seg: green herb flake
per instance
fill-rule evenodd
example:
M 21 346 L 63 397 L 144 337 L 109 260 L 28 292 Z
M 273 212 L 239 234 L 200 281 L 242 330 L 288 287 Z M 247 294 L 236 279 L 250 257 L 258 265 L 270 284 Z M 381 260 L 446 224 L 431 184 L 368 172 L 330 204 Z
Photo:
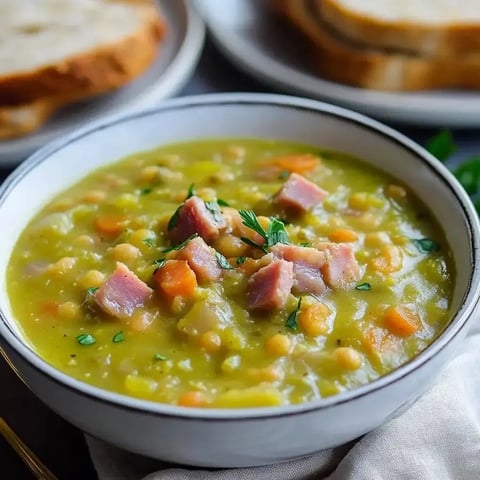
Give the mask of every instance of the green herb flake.
M 269 225 L 267 232 L 267 247 L 270 247 L 278 243 L 289 244 L 288 234 L 285 229 L 285 224 L 281 221 L 275 217 L 271 217 Z
M 228 207 L 230 207 L 230 204 L 226 201 L 222 199 L 218 198 L 220 199 L 217 199 L 217 202 L 219 206 Z
M 215 257 L 216 255 L 217 262 L 222 269 L 231 270 L 235 269 L 230 265 L 230 264 L 226 258 L 225 256 L 218 252 L 215 252 Z
M 284 180 L 287 179 L 290 173 L 288 170 L 285 170 L 281 171 L 278 177 L 280 180 Z
M 214 219 L 217 223 L 222 221 L 222 217 L 219 205 L 216 201 L 208 201 L 204 202 L 207 209 L 212 215 Z
M 87 293 L 90 295 L 94 295 L 99 288 L 100 287 L 91 287 L 87 289 Z
M 297 323 L 297 319 L 301 306 L 302 299 L 301 297 L 298 301 L 296 308 L 291 312 L 286 321 L 285 326 L 293 331 L 296 331 L 298 326 Z
M 480 189 L 480 157 L 472 157 L 464 162 L 457 168 L 452 172 L 461 184 L 468 194 L 473 195 L 477 193 Z
M 310 246 L 310 242 L 303 242 L 299 244 L 301 247 L 308 247 Z
M 193 183 L 189 186 L 188 190 L 187 195 L 185 199 L 186 200 L 187 200 L 195 195 L 194 185 Z
M 198 237 L 198 233 L 194 233 L 182 242 L 174 246 L 166 248 L 161 251 L 163 253 L 167 253 L 173 251 L 178 251 L 182 249 L 193 239 L 197 237 Z
M 153 357 L 155 361 L 165 361 L 169 358 L 161 354 L 157 353 Z
M 160 259 L 154 260 L 154 265 L 155 265 L 157 269 L 164 267 L 166 263 L 166 258 L 162 258 Z
M 260 249 L 267 253 L 265 249 L 279 243 L 289 244 L 287 231 L 285 229 L 285 224 L 280 220 L 274 217 L 270 217 L 269 225 L 267 231 L 261 226 L 255 213 L 250 210 L 239 210 L 239 213 L 242 219 L 243 224 L 260 235 L 261 237 L 265 239 L 265 245 L 261 246 L 241 236 L 241 240 L 250 245 Z
M 250 246 L 260 250 L 266 254 L 268 253 L 268 251 L 265 246 L 258 244 L 251 240 L 246 237 L 240 237 L 240 240 Z
M 153 190 L 151 187 L 147 187 L 149 188 L 145 188 L 140 190 L 140 194 L 141 196 L 150 194 Z
M 155 243 L 155 239 L 153 238 L 146 238 L 141 241 L 144 243 L 149 247 L 153 247 Z
M 90 334 L 81 334 L 76 337 L 76 341 L 81 345 L 91 345 L 96 343 L 96 339 Z
M 123 331 L 118 331 L 112 338 L 112 342 L 115 343 L 119 343 L 125 340 L 125 337 Z
M 249 228 L 257 233 L 265 239 L 266 242 L 268 238 L 267 234 L 263 227 L 260 224 L 256 215 L 253 211 L 249 210 L 239 210 L 239 214 L 242 219 L 242 223 Z
M 363 283 L 362 283 L 356 286 L 355 289 L 359 291 L 370 291 L 372 288 L 371 284 L 367 282 Z
M 437 135 L 428 141 L 426 145 L 426 149 L 440 161 L 445 162 L 457 149 L 450 131 L 445 129 L 440 131 Z
M 239 256 L 236 260 L 236 264 L 238 265 L 242 265 L 246 261 L 247 257 L 243 256 Z
M 421 239 L 413 239 L 412 242 L 417 248 L 421 253 L 430 253 L 435 252 L 440 250 L 440 245 L 435 241 L 429 238 L 423 238 Z
M 180 210 L 182 209 L 183 205 L 184 204 L 182 204 L 177 207 L 177 208 L 170 219 L 167 225 L 167 230 L 170 231 L 176 227 L 177 226 L 180 214 Z

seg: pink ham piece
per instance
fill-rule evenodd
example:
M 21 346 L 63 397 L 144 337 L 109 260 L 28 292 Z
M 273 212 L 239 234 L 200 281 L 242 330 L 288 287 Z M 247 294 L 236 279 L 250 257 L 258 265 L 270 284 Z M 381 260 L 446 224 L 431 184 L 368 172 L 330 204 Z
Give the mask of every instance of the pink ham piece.
M 305 247 L 293 245 L 275 244 L 271 250 L 275 257 L 293 262 L 294 276 L 294 280 L 293 289 L 295 293 L 300 294 L 304 293 L 318 295 L 322 295 L 327 289 L 323 278 L 322 269 L 326 261 L 326 254 L 314 248 Z
M 198 197 L 194 196 L 185 201 L 184 205 L 179 210 L 177 225 L 169 232 L 172 242 L 179 243 L 183 241 L 193 234 L 197 233 L 201 237 L 208 242 L 219 236 L 219 229 L 224 227 L 224 219 L 217 221 L 212 214 L 207 208 L 204 201 Z
M 190 267 L 195 273 L 199 284 L 212 282 L 218 280 L 222 274 L 222 270 L 219 265 L 213 248 L 209 247 L 202 238 L 196 237 L 189 241 L 185 247 L 179 251 L 176 257 L 187 261 Z
M 276 260 L 268 265 L 259 269 L 249 280 L 247 287 L 247 300 L 248 308 L 253 310 L 255 309 L 270 310 L 284 308 L 293 285 L 293 264 L 284 260 Z
M 326 262 L 322 269 L 323 276 L 325 281 L 328 286 L 334 289 L 343 289 L 347 288 L 354 282 L 358 281 L 360 276 L 360 271 L 359 266 L 353 251 L 352 246 L 345 244 L 321 243 L 316 247 L 322 252 L 326 253 Z
M 302 176 L 296 173 L 291 173 L 287 180 L 284 184 L 279 193 L 275 196 L 274 201 L 280 206 L 299 211 L 307 211 L 322 201 L 326 197 L 328 193 L 313 183 L 309 181 Z
M 95 292 L 94 297 L 95 301 L 100 308 L 110 315 L 119 318 L 129 318 L 137 307 L 142 307 L 152 294 L 153 290 L 141 280 L 123 264 L 118 261 L 116 270 L 108 278 L 102 286 Z

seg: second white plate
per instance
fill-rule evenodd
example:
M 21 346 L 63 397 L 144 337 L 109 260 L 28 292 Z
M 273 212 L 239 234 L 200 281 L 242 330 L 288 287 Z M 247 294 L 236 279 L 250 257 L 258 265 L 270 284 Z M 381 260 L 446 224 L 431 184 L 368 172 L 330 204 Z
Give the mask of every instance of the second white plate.
M 110 94 L 74 105 L 61 111 L 36 132 L 28 136 L 8 141 L 0 141 L 0 167 L 13 165 L 23 160 L 36 149 L 54 139 L 82 125 L 87 124 L 103 116 L 108 116 L 133 109 L 152 106 L 161 99 L 172 96 L 182 88 L 189 79 L 197 64 L 204 43 L 205 29 L 203 22 L 197 14 L 188 4 L 188 0 L 158 0 L 163 15 L 168 25 L 168 34 L 162 45 L 159 57 L 143 75 L 130 84 Z
M 465 127 L 480 127 L 480 92 L 454 91 L 445 91 L 394 93 L 368 90 L 342 85 L 319 78 L 299 60 L 298 50 L 284 30 L 280 30 L 269 14 L 258 0 L 224 0 L 220 3 L 209 0 L 196 0 L 199 10 L 206 21 L 216 44 L 225 55 L 241 69 L 261 80 L 285 91 L 310 96 L 348 107 L 388 121 L 422 126 Z

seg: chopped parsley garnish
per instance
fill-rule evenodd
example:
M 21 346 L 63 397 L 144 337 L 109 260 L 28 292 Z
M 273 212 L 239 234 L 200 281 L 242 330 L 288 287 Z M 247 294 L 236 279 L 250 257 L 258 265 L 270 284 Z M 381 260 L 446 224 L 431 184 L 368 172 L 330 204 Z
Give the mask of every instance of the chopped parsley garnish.
M 242 265 L 246 261 L 247 257 L 243 256 L 239 256 L 236 260 L 236 264 L 238 265 Z
M 355 287 L 356 290 L 361 291 L 370 291 L 371 289 L 372 288 L 370 283 L 366 282 L 359 284 Z
M 298 330 L 297 329 L 297 317 L 301 307 L 302 298 L 301 297 L 298 301 L 296 308 L 289 315 L 285 324 L 286 327 L 294 331 Z
M 310 243 L 311 242 L 303 242 L 299 244 L 300 246 L 305 247 L 309 247 Z
M 188 190 L 187 195 L 185 199 L 186 200 L 187 200 L 195 195 L 194 186 L 193 182 L 189 187 Z
M 212 215 L 215 221 L 218 222 L 222 221 L 222 217 L 219 205 L 216 201 L 208 201 L 204 202 L 207 209 Z
M 218 252 L 215 252 L 215 257 L 216 255 L 217 262 L 222 269 L 230 270 L 234 269 L 230 264 L 226 258 L 225 256 Z
M 88 294 L 93 295 L 94 295 L 99 288 L 100 287 L 91 287 L 87 289 Z
M 290 173 L 288 170 L 285 170 L 281 171 L 278 177 L 280 180 L 284 180 L 287 179 Z
M 164 267 L 166 263 L 166 258 L 162 258 L 160 259 L 154 260 L 154 264 L 157 268 L 158 269 Z
M 421 239 L 413 239 L 412 241 L 413 243 L 421 253 L 428 253 L 435 252 L 440 250 L 440 245 L 435 241 L 429 238 L 423 238 Z
M 167 253 L 173 251 L 177 251 L 182 249 L 193 239 L 197 237 L 198 237 L 198 233 L 194 233 L 182 242 L 174 246 L 166 248 L 161 251 L 163 253 Z
M 161 354 L 157 353 L 153 357 L 155 361 L 165 361 L 169 358 Z
M 278 243 L 288 244 L 289 242 L 287 233 L 285 229 L 285 224 L 275 217 L 271 217 L 267 231 L 261 226 L 255 213 L 250 210 L 239 210 L 239 213 L 242 219 L 243 224 L 260 235 L 265 241 L 264 245 L 260 245 L 245 237 L 241 237 L 241 240 L 249 245 L 259 249 L 267 253 L 266 249 Z
M 140 195 L 145 195 L 149 194 L 154 190 L 150 187 L 145 188 L 140 190 Z
M 226 201 L 224 200 L 219 198 L 218 200 L 217 198 L 217 202 L 219 206 L 229 207 L 231 205 Z
M 125 340 L 125 339 L 123 331 L 118 331 L 112 338 L 112 342 L 115 343 L 119 343 Z
M 155 239 L 153 238 L 146 238 L 141 241 L 144 243 L 149 247 L 153 247 L 155 243 Z
M 426 144 L 426 149 L 440 161 L 445 162 L 457 149 L 451 133 L 449 130 L 442 130 Z
M 94 337 L 90 334 L 81 334 L 76 337 L 76 341 L 81 345 L 91 345 L 96 343 L 96 341 Z
M 173 229 L 177 226 L 180 214 L 180 210 L 181 210 L 183 206 L 183 202 L 181 205 L 179 205 L 173 214 L 168 223 L 167 226 L 168 231 L 172 230 Z

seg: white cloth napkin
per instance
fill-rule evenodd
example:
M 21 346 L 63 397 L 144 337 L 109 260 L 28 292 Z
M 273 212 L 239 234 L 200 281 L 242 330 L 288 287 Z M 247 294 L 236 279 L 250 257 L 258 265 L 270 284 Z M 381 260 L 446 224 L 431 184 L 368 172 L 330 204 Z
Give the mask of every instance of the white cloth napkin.
M 100 480 L 391 480 L 480 480 L 480 324 L 466 341 L 462 351 L 441 374 L 439 380 L 431 390 L 425 394 L 404 414 L 365 436 L 354 444 L 319 453 L 313 456 L 284 464 L 264 467 L 215 471 L 188 469 L 164 464 L 127 453 L 87 436 L 90 452 Z

